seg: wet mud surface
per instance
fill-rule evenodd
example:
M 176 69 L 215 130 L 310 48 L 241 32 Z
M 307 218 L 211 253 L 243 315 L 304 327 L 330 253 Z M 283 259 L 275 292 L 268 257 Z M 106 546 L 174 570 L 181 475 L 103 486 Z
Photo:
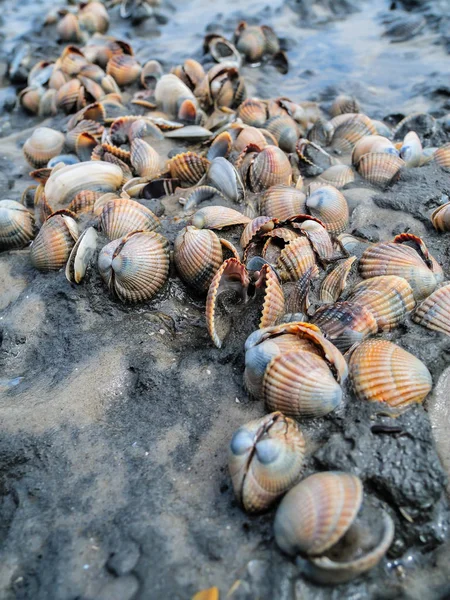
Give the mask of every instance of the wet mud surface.
M 28 600 L 186 600 L 200 589 L 215 585 L 231 600 L 414 599 L 450 598 L 449 534 L 450 514 L 446 491 L 450 462 L 448 427 L 450 386 L 450 338 L 415 325 L 410 318 L 385 337 L 424 360 L 433 377 L 434 390 L 426 402 L 395 419 L 357 401 L 348 388 L 342 410 L 304 425 L 308 454 L 305 473 L 334 469 L 349 471 L 362 478 L 366 490 L 395 520 L 396 536 L 388 557 L 368 575 L 338 588 L 318 587 L 301 578 L 302 565 L 284 557 L 273 542 L 273 510 L 262 516 L 247 516 L 236 504 L 227 470 L 227 446 L 236 427 L 266 413 L 262 402 L 249 399 L 243 385 L 243 343 L 257 321 L 256 306 L 236 311 L 231 334 L 221 351 L 212 346 L 204 322 L 204 299 L 187 288 L 172 271 L 168 283 L 153 301 L 129 308 L 110 298 L 96 268 L 92 268 L 82 286 L 69 285 L 63 272 L 42 274 L 32 268 L 27 249 L 0 253 L 0 586 L 0 598 Z M 325 110 L 339 92 L 354 92 L 368 116 L 396 120 L 414 111 L 427 111 L 439 119 L 439 126 L 424 137 L 425 145 L 438 145 L 450 139 L 444 116 L 450 111 L 449 6 L 446 1 L 351 3 L 347 1 L 229 2 L 222 4 L 195 0 L 176 7 L 163 4 L 159 16 L 134 26 L 114 15 L 109 32 L 132 42 L 140 60 L 159 59 L 167 69 L 190 56 L 202 60 L 202 39 L 207 30 L 231 34 L 240 18 L 273 26 L 282 39 L 290 61 L 290 72 L 283 76 L 271 65 L 242 69 L 251 95 L 319 101 Z M 432 165 L 409 171 L 385 193 L 357 181 L 343 192 L 352 210 L 349 231 L 369 241 L 386 240 L 405 230 L 421 236 L 450 279 L 450 237 L 434 232 L 429 217 L 434 208 L 450 200 L 450 175 Z M 18 199 L 30 180 L 20 146 L 40 121 L 13 107 L 12 97 L 23 84 L 9 82 L 5 71 L 21 47 L 29 47 L 33 59 L 57 56 L 62 50 L 50 33 L 43 42 L 42 21 L 53 3 L 23 4 L 15 11 L 5 2 L 0 31 L 2 36 L 0 108 L 0 198 Z M 421 31 L 411 40 L 392 43 L 385 26 L 393 12 L 423 18 Z M 148 201 L 147 205 L 165 218 L 164 232 L 172 242 L 181 224 L 172 218 L 182 213 L 176 200 Z M 352 274 L 347 289 L 357 280 Z

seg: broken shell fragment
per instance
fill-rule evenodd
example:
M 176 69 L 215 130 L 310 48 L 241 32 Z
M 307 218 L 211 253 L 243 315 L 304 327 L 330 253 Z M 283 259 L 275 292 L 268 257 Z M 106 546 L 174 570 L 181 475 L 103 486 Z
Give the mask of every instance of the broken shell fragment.
M 235 494 L 243 509 L 248 512 L 260 512 L 266 510 L 281 496 L 297 482 L 301 474 L 305 452 L 305 441 L 297 423 L 279 412 L 275 412 L 258 419 L 247 423 L 239 428 L 234 434 L 230 444 L 228 466 Z

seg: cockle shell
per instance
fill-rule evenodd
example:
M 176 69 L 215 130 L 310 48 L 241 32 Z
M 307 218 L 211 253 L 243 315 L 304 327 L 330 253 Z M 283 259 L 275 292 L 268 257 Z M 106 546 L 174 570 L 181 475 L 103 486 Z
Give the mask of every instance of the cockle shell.
M 168 242 L 165 237 L 155 232 L 143 232 L 137 231 L 130 233 L 123 238 L 114 240 L 104 247 L 99 254 L 98 263 L 100 273 L 111 291 L 123 302 L 141 302 L 151 299 L 161 288 L 167 280 L 169 269 L 169 257 Z
M 319 273 L 316 263 L 316 259 L 314 251 L 308 239 L 302 236 L 288 243 L 280 254 L 277 265 L 279 269 L 281 277 L 283 281 L 296 281 L 310 268 L 312 268 L 311 277 L 317 277 Z
M 33 266 L 42 271 L 58 270 L 65 265 L 69 257 L 71 250 L 78 238 L 78 230 L 77 225 L 74 219 L 75 215 L 65 210 L 54 212 L 46 221 L 45 221 L 31 247 L 30 255 Z
M 450 335 L 450 284 L 447 284 L 436 290 L 417 307 L 412 317 L 415 322 L 429 329 L 441 332 Z
M 333 186 L 338 189 L 345 187 L 348 183 L 352 183 L 355 179 L 355 175 L 353 170 L 350 166 L 344 165 L 333 165 L 324 171 L 318 176 L 318 180 L 324 183 L 329 184 Z
M 405 166 L 405 162 L 399 157 L 393 154 L 381 152 L 369 153 L 362 156 L 357 165 L 357 169 L 360 175 L 372 184 L 382 187 L 386 187 L 399 178 L 401 169 Z
M 435 209 L 431 215 L 431 221 L 435 229 L 443 232 L 450 231 L 450 202 L 445 203 L 447 204 L 442 205 Z
M 306 206 L 310 213 L 322 221 L 329 232 L 335 235 L 342 233 L 347 227 L 349 220 L 349 211 L 347 202 L 343 194 L 338 190 L 332 186 L 327 184 L 318 184 L 310 189 L 310 193 L 306 199 Z
M 27 245 L 35 237 L 35 221 L 33 215 L 28 211 L 26 207 L 18 202 L 11 200 L 0 200 L 0 250 L 4 249 L 19 248 Z
M 120 238 L 134 231 L 154 231 L 160 228 L 160 222 L 158 218 L 152 211 L 141 204 L 130 199 L 114 199 L 108 201 L 104 206 L 99 219 L 99 224 L 100 228 L 111 241 Z
M 234 434 L 230 444 L 228 465 L 235 495 L 246 512 L 260 512 L 269 508 L 274 502 L 297 482 L 300 477 L 305 454 L 305 441 L 297 423 L 278 412 L 274 412 L 259 419 L 247 423 L 239 428 Z
M 402 277 L 393 276 L 380 276 L 367 279 L 359 283 L 352 291 L 348 298 L 349 302 L 356 303 L 364 307 L 371 312 L 376 320 L 379 331 L 389 331 L 395 328 L 415 306 L 415 302 L 412 288 L 406 279 Z
M 433 155 L 434 162 L 442 168 L 450 171 L 450 142 L 449 142 L 436 150 Z
M 219 229 L 226 227 L 237 225 L 247 225 L 251 220 L 250 218 L 235 210 L 227 207 L 219 206 L 210 206 L 198 210 L 191 218 L 191 224 L 198 228 Z
M 192 91 L 174 74 L 166 74 L 161 77 L 156 84 L 155 93 L 155 98 L 158 105 L 170 118 L 177 117 L 180 107 L 185 100 L 189 100 L 196 103 L 195 97 Z
M 364 154 L 375 153 L 384 153 L 391 154 L 398 157 L 398 152 L 392 141 L 385 137 L 378 135 L 371 135 L 361 138 L 356 144 L 352 153 L 352 164 L 357 165 Z
M 261 236 L 270 231 L 274 229 L 275 223 L 274 219 L 264 216 L 260 216 L 250 221 L 245 227 L 240 240 L 240 244 L 243 249 L 246 249 L 249 244 L 258 236 Z
M 179 274 L 182 280 L 193 287 L 198 291 L 203 292 L 207 291 L 212 281 L 215 274 L 223 263 L 223 256 L 221 243 L 216 234 L 208 229 L 198 229 L 192 226 L 188 226 L 179 232 L 174 244 L 174 261 Z
M 112 76 L 119 86 L 123 87 L 134 83 L 141 73 L 141 66 L 135 57 L 125 54 L 118 54 L 111 57 L 106 66 L 106 70 L 107 74 Z
M 287 185 L 275 185 L 265 191 L 261 199 L 260 211 L 261 215 L 266 215 L 270 217 L 279 219 L 281 221 L 285 220 L 295 215 L 301 214 L 305 213 L 306 207 L 306 196 L 302 191 Z
M 345 288 L 348 275 L 352 266 L 356 259 L 356 256 L 352 256 L 341 262 L 326 276 L 322 282 L 320 290 L 320 300 L 324 303 L 331 303 L 336 302 Z
M 269 264 L 264 264 L 260 270 L 260 274 L 255 284 L 256 289 L 262 289 L 264 294 L 263 303 L 259 325 L 261 329 L 275 324 L 281 317 L 284 313 L 284 294 L 278 276 Z
M 307 237 L 315 253 L 321 261 L 326 261 L 332 258 L 334 254 L 333 244 L 329 234 L 324 224 L 318 219 L 309 215 L 299 215 L 289 220 L 289 224 L 299 231 L 303 235 Z
M 428 265 L 415 249 L 402 243 L 394 242 L 381 242 L 373 245 L 364 251 L 359 264 L 362 277 L 369 278 L 384 275 L 396 275 L 405 278 L 409 283 L 413 291 L 416 300 L 420 300 L 431 294 L 436 287 L 443 279 L 442 269 L 431 257 Z
M 68 281 L 79 284 L 83 280 L 88 266 L 96 250 L 98 233 L 93 227 L 89 227 L 80 235 L 69 256 L 66 267 L 65 274 Z
M 159 174 L 160 170 L 160 157 L 157 151 L 149 144 L 142 139 L 136 138 L 131 143 L 131 151 L 130 160 L 132 165 L 138 176 L 151 178 Z
M 83 190 L 78 193 L 69 205 L 67 209 L 78 215 L 79 214 L 89 213 L 93 211 L 95 203 L 102 194 L 101 192 L 93 192 L 89 190 Z
M 247 98 L 240 106 L 237 112 L 238 116 L 245 124 L 256 127 L 263 127 L 268 118 L 267 109 L 267 104 L 263 101 L 257 98 Z
M 406 134 L 403 143 L 400 149 L 400 156 L 405 162 L 406 167 L 411 168 L 420 166 L 422 159 L 422 145 L 419 137 L 416 132 L 411 131 Z
M 23 152 L 26 159 L 33 168 L 45 167 L 50 159 L 60 154 L 63 148 L 65 141 L 65 136 L 60 132 L 50 128 L 43 127 L 39 127 L 34 130 L 32 135 L 25 141 L 23 148 Z
M 283 184 L 290 185 L 292 177 L 292 170 L 288 159 L 282 150 L 274 146 L 266 146 L 262 151 L 257 154 L 251 166 L 249 174 L 249 178 L 251 190 L 256 193 L 266 190 L 274 185 Z
M 287 113 L 273 116 L 266 122 L 264 126 L 266 130 L 273 134 L 278 143 L 279 147 L 286 152 L 295 152 L 296 143 L 299 137 L 299 131 L 296 122 Z
M 344 153 L 352 151 L 358 141 L 365 136 L 376 134 L 376 130 L 371 120 L 366 115 L 359 113 L 354 114 L 348 113 L 336 117 L 330 122 L 335 126 L 334 133 L 331 143 L 333 149 Z M 341 117 L 343 118 L 340 124 L 337 124 Z
M 55 99 L 56 107 L 64 110 L 67 114 L 78 108 L 78 103 L 80 95 L 82 92 L 81 82 L 77 79 L 71 79 L 60 87 L 57 92 Z M 85 103 L 80 105 L 84 106 Z
M 50 176 L 45 185 L 45 194 L 48 202 L 53 206 L 58 207 L 66 205 L 75 197 L 78 192 L 87 189 L 94 191 L 111 192 L 116 190 L 120 187 L 123 177 L 122 170 L 117 166 L 107 162 L 99 161 L 89 161 L 66 166 L 53 172 Z
M 223 157 L 217 157 L 211 161 L 207 171 L 207 179 L 208 183 L 217 189 L 227 198 L 234 202 L 238 202 L 244 195 L 244 185 L 239 174 L 233 165 L 228 160 Z
M 364 341 L 353 353 L 349 363 L 350 379 L 356 395 L 361 400 L 383 402 L 396 411 L 402 411 L 413 403 L 421 403 L 431 390 L 432 386 L 431 376 L 426 366 L 419 359 L 395 344 L 386 340 L 377 339 Z
M 311 475 L 291 489 L 283 499 L 275 516 L 274 529 L 276 542 L 283 551 L 290 555 L 301 554 L 307 558 L 303 571 L 305 576 L 320 584 L 336 584 L 346 582 L 375 567 L 388 551 L 394 536 L 394 524 L 388 514 L 380 509 L 368 500 L 363 500 L 363 490 L 361 481 L 355 475 L 339 472 L 323 472 Z
M 184 153 L 178 154 L 169 160 L 167 167 L 172 178 L 176 178 L 186 185 L 196 185 L 205 174 L 210 164 L 207 159 L 189 151 Z
M 343 114 L 348 113 L 359 113 L 360 109 L 360 105 L 358 101 L 355 97 L 346 95 L 339 95 L 333 102 L 330 109 L 330 113 L 332 117 Z

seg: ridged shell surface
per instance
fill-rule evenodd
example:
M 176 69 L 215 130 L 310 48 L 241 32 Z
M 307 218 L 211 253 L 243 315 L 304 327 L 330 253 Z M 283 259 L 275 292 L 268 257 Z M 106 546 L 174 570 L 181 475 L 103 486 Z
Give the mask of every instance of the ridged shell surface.
M 292 177 L 292 169 L 288 159 L 283 151 L 275 146 L 266 146 L 256 157 L 250 169 L 250 185 L 253 192 L 257 193 L 266 190 L 272 186 L 280 184 L 290 185 Z
M 354 521 L 362 503 L 363 497 L 363 487 L 359 478 L 350 474 L 338 472 L 323 472 L 311 475 L 298 484 L 288 492 L 281 502 L 276 514 L 274 525 L 275 538 L 278 545 L 287 554 L 294 555 L 300 552 L 311 556 L 320 555 L 342 538 Z
M 354 182 L 355 176 L 353 169 L 349 166 L 345 165 L 333 165 L 321 173 L 321 174 L 318 178 L 319 181 L 326 183 L 340 189 L 344 187 L 349 183 Z
M 65 136 L 60 132 L 50 128 L 42 127 L 38 127 L 33 132 L 31 136 L 25 142 L 23 146 L 23 152 L 26 159 L 33 168 L 45 167 L 50 159 L 60 154 L 64 146 L 65 140 Z
M 219 206 L 209 206 L 198 210 L 192 217 L 191 221 L 192 225 L 198 228 L 219 229 L 226 227 L 237 225 L 247 225 L 251 220 L 250 218 L 235 210 L 227 207 Z
M 357 169 L 360 175 L 365 179 L 374 185 L 384 187 L 395 181 L 399 177 L 401 168 L 405 167 L 405 162 L 399 157 L 391 154 L 376 152 L 378 153 L 369 153 L 362 156 L 358 162 Z
M 235 494 L 243 508 L 248 512 L 260 512 L 269 508 L 277 499 L 297 482 L 300 476 L 305 454 L 305 441 L 297 423 L 278 412 L 276 412 L 241 426 L 234 434 L 230 444 L 228 464 Z
M 65 265 L 69 257 L 71 251 L 78 237 L 78 232 L 76 223 L 72 217 L 66 214 L 55 213 L 45 221 L 31 247 L 30 255 L 33 266 L 42 271 L 58 270 Z
M 215 233 L 207 229 L 198 229 L 192 226 L 186 226 L 178 235 L 174 244 L 174 261 L 181 278 L 189 285 L 201 292 L 207 291 L 216 272 L 217 272 L 223 261 L 222 247 L 219 239 Z
M 434 162 L 442 168 L 450 171 L 450 142 L 449 142 L 436 150 L 433 155 Z
M 306 200 L 306 205 L 311 214 L 321 220 L 329 232 L 334 235 L 342 233 L 347 227 L 349 220 L 349 211 L 347 202 L 342 193 L 331 185 L 324 184 L 317 187 L 315 187 Z
M 130 157 L 131 163 L 138 176 L 152 178 L 159 174 L 160 170 L 160 157 L 157 151 L 145 141 L 139 138 L 135 138 L 131 143 L 131 155 Z
M 348 275 L 354 262 L 356 261 L 356 256 L 352 256 L 341 262 L 326 276 L 322 282 L 320 290 L 320 298 L 321 302 L 328 303 L 336 302 L 345 288 Z
M 107 202 L 104 206 L 99 219 L 99 224 L 101 229 L 107 236 L 111 240 L 121 238 L 133 231 L 153 231 L 160 228 L 160 221 L 152 211 L 141 204 L 130 199 L 114 199 Z
M 108 75 L 111 75 L 119 86 L 126 86 L 132 84 L 139 77 L 141 70 L 141 66 L 135 57 L 125 54 L 116 54 L 111 57 L 106 67 L 106 71 Z
M 276 218 L 282 221 L 299 214 L 304 214 L 306 209 L 306 196 L 301 190 L 285 185 L 277 185 L 269 188 L 264 194 L 261 199 L 260 212 L 262 215 L 266 215 L 272 218 Z
M 171 177 L 180 179 L 181 182 L 191 185 L 196 185 L 205 174 L 209 165 L 209 161 L 205 158 L 198 155 L 192 152 L 186 152 L 177 155 L 170 160 L 167 165 L 169 172 L 170 170 Z
M 35 221 L 33 216 L 26 208 L 26 207 L 18 202 L 10 200 L 0 200 L 0 249 L 4 249 L 19 248 L 27 245 L 35 237 Z
M 413 320 L 417 323 L 429 329 L 441 332 L 450 336 L 450 283 L 436 290 L 418 306 L 413 315 Z
M 281 278 L 285 281 L 298 281 L 308 269 L 312 268 L 311 277 L 317 277 L 319 272 L 317 267 L 315 254 L 308 239 L 302 236 L 287 244 L 280 254 L 277 265 L 280 271 Z

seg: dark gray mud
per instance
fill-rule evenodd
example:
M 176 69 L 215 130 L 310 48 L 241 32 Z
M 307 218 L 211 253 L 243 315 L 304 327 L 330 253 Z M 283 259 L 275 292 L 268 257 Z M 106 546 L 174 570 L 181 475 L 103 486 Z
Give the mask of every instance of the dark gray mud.
M 194 295 L 174 274 L 154 301 L 130 308 L 111 299 L 94 267 L 81 287 L 70 286 L 62 272 L 43 274 L 31 269 L 28 250 L 0 254 L 0 549 L 0 597 L 6 600 L 188 600 L 197 590 L 215 585 L 231 600 L 442 599 L 450 597 L 449 536 L 450 513 L 445 492 L 450 463 L 449 423 L 450 339 L 408 321 L 386 337 L 423 359 L 432 373 L 435 389 L 424 405 L 394 419 L 356 401 L 347 388 L 344 409 L 322 420 L 304 424 L 309 448 L 305 472 L 338 468 L 361 476 L 367 492 L 394 517 L 397 532 L 389 556 L 370 575 L 334 589 L 314 586 L 301 577 L 301 567 L 279 553 L 272 536 L 273 511 L 263 516 L 246 516 L 235 503 L 226 467 L 227 445 L 236 427 L 265 413 L 261 402 L 250 400 L 243 387 L 243 342 L 256 323 L 256 306 L 236 310 L 231 334 L 222 350 L 212 347 L 204 323 L 204 300 Z M 201 43 L 205 31 L 222 31 L 229 35 L 241 18 L 274 26 L 288 51 L 291 69 L 284 77 L 271 65 L 243 69 L 250 95 L 288 96 L 295 100 L 318 100 L 325 110 L 338 92 L 351 91 L 359 98 L 365 112 L 376 119 L 391 115 L 394 122 L 413 111 L 426 111 L 441 119 L 450 111 L 448 36 L 448 2 L 384 2 L 314 1 L 216 3 L 196 0 L 174 7 L 163 4 L 160 17 L 133 26 L 114 15 L 109 32 L 133 42 L 140 60 L 160 59 L 167 69 L 191 55 L 202 60 Z M 450 247 L 448 235 L 437 235 L 428 219 L 434 208 L 450 199 L 450 176 L 432 165 L 410 171 L 386 193 L 357 182 L 344 192 L 353 211 L 349 230 L 371 241 L 387 239 L 405 230 L 422 236 L 450 278 Z M 23 76 L 18 72 L 13 86 L 6 77 L 7 65 L 25 47 L 31 59 L 56 57 L 61 49 L 50 30 L 42 35 L 42 19 L 53 3 L 4 3 L 2 17 L 2 59 L 0 183 L 1 198 L 17 199 L 31 181 L 19 148 L 38 121 L 13 107 L 11 99 Z M 410 40 L 393 44 L 386 34 L 386 18 L 404 10 L 424 18 L 422 29 Z M 148 204 L 167 217 L 165 232 L 172 241 L 180 225 L 170 219 L 181 212 L 175 201 Z M 424 144 L 442 143 L 449 134 L 441 124 Z

